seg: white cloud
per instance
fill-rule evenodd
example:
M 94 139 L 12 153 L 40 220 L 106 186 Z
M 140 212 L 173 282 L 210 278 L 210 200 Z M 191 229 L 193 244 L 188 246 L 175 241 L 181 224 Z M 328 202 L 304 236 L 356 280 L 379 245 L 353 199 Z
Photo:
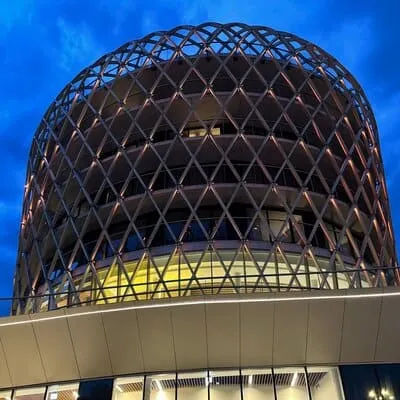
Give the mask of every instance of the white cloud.
M 108 13 L 111 20 L 114 19 L 114 24 L 112 28 L 112 32 L 115 36 L 121 34 L 121 27 L 127 18 L 132 18 L 132 23 L 137 23 L 137 19 L 134 19 L 135 15 L 134 11 L 137 7 L 137 2 L 130 0 L 120 0 L 116 8 L 116 3 L 108 0 L 99 0 L 99 7 L 104 10 Z
M 73 25 L 67 22 L 62 18 L 57 18 L 57 25 L 60 35 L 60 45 L 57 54 L 58 62 L 59 66 L 65 70 L 70 71 L 74 70 L 78 67 L 94 62 L 97 57 L 101 56 L 104 52 L 103 48 L 97 43 L 87 25 L 83 23 L 77 25 Z
M 301 2 L 294 0 L 255 0 L 244 2 L 241 0 L 205 0 L 198 2 L 191 0 L 181 0 L 178 7 L 181 12 L 184 23 L 198 23 L 198 16 L 202 17 L 207 16 L 208 20 L 222 22 L 244 22 L 248 24 L 257 24 L 269 26 L 273 28 L 289 30 L 293 27 L 297 27 L 313 15 L 321 7 L 325 4 L 325 0 L 314 2 L 310 0 L 305 0 Z
M 153 12 L 149 11 L 145 11 L 141 19 L 141 30 L 143 35 L 146 35 L 150 33 L 155 31 L 160 30 L 160 26 L 157 23 L 156 16 Z
M 358 20 L 353 20 L 350 22 L 338 23 L 337 29 L 331 31 L 328 35 L 320 34 L 312 39 L 316 43 L 340 61 L 354 76 L 361 77 L 366 68 L 365 63 L 369 55 L 372 50 L 371 43 L 375 43 L 373 39 L 373 21 L 369 18 L 365 17 Z

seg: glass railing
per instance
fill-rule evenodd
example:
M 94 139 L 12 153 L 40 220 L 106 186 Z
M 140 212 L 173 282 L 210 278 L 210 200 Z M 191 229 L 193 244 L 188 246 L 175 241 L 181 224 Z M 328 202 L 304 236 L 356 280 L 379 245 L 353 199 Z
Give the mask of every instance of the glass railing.
M 188 253 L 186 258 L 182 257 L 168 260 L 168 256 L 153 257 L 151 262 L 144 259 L 126 262 L 120 269 L 116 263 L 95 271 L 97 276 L 82 282 L 82 275 L 75 277 L 74 286 L 65 281 L 53 283 L 51 288 L 41 286 L 37 294 L 23 297 L 3 298 L 2 302 L 18 304 L 18 313 L 42 312 L 67 307 L 180 297 L 214 295 L 227 295 L 265 293 L 311 291 L 322 291 L 339 289 L 364 289 L 378 287 L 398 287 L 400 283 L 399 268 L 393 267 L 356 268 L 349 266 L 331 268 L 326 259 L 318 258 L 319 265 L 311 265 L 311 259 L 298 266 L 299 258 L 286 260 L 275 255 L 274 260 L 265 264 L 266 252 L 256 254 L 257 260 L 234 260 L 234 254 L 226 252 L 218 257 L 214 255 L 215 261 L 211 261 L 210 256 L 204 257 L 197 253 Z M 198 265 L 190 265 L 187 260 L 191 261 L 195 258 Z
M 178 242 L 186 243 L 197 242 L 207 242 L 211 240 L 236 241 L 259 241 L 269 243 L 277 242 L 290 244 L 305 245 L 310 236 L 315 224 L 303 222 L 302 216 L 295 214 L 292 219 L 278 218 L 272 218 L 263 214 L 263 218 L 243 217 L 221 218 L 219 216 L 194 218 L 188 223 L 189 215 L 184 219 L 169 220 L 167 215 L 167 223 L 151 224 L 138 220 L 136 224 L 136 231 L 132 231 L 123 243 L 124 231 L 112 234 L 110 243 L 106 241 L 98 246 L 96 240 L 84 242 L 86 252 L 91 259 L 98 261 L 123 253 L 127 253 L 143 249 L 146 247 L 151 248 L 168 245 L 174 245 Z M 330 244 L 321 228 L 317 228 L 310 240 L 311 245 L 323 249 L 328 249 Z M 80 265 L 88 262 L 82 250 L 77 253 L 75 259 L 71 260 L 72 249 L 63 253 L 64 260 L 73 265 Z M 338 247 L 340 254 L 354 258 L 348 236 L 344 234 Z M 332 243 L 337 243 L 342 229 L 328 222 L 324 222 L 330 234 Z M 358 236 L 354 232 L 353 237 L 360 247 L 363 238 Z

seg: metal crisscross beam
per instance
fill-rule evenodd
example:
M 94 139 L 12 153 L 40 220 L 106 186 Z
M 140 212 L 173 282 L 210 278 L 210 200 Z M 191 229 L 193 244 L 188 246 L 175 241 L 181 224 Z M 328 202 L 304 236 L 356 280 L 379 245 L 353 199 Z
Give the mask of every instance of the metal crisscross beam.
M 288 33 L 236 23 L 226 24 L 209 23 L 197 26 L 181 26 L 167 32 L 158 32 L 128 43 L 86 68 L 63 89 L 47 111 L 34 137 L 28 163 L 15 285 L 14 313 L 27 313 L 74 305 L 180 296 L 287 290 L 306 290 L 372 287 L 398 284 L 399 280 L 390 212 L 375 120 L 369 104 L 359 84 L 340 63 L 317 46 Z

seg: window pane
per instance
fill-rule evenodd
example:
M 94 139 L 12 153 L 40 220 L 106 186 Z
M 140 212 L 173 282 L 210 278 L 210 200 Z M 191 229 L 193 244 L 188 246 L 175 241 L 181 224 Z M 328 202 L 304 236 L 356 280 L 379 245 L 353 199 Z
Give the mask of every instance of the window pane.
M 301 215 L 294 215 L 293 218 L 295 222 L 294 224 L 293 222 L 293 242 L 296 243 L 300 243 L 300 244 L 304 242 L 305 234 L 303 221 Z
M 175 400 L 176 374 L 158 374 L 160 375 L 146 376 L 145 390 L 150 390 L 150 400 Z M 145 394 L 144 398 L 148 398 Z
M 306 377 L 305 372 L 303 368 L 293 367 L 295 368 L 278 368 L 274 369 L 275 380 L 277 396 L 277 400 L 309 400 L 308 394 Z
M 189 137 L 195 137 L 202 136 L 206 135 L 207 131 L 206 129 L 202 128 L 198 128 L 196 129 L 189 129 Z
M 374 399 L 374 393 L 377 394 L 379 390 L 379 385 L 375 369 L 373 365 L 351 365 L 347 366 L 341 366 L 340 370 L 345 398 L 353 400 L 364 400 L 370 398 Z
M 79 388 L 79 383 L 71 383 L 73 384 L 57 385 L 49 386 L 46 397 L 47 400 L 77 400 L 78 396 Z
M 269 225 L 273 241 L 279 238 L 283 242 L 290 242 L 291 237 L 290 236 L 290 229 L 289 222 L 285 220 L 287 219 L 287 214 L 283 212 L 277 211 L 268 211 L 269 221 Z
M 379 378 L 380 386 L 380 392 L 384 399 L 400 399 L 400 364 L 388 364 L 386 365 L 376 365 L 375 369 Z
M 206 370 L 200 372 L 182 373 L 178 374 L 177 387 L 177 395 L 178 400 L 208 400 L 208 379 Z
M 113 379 L 100 379 L 96 380 L 84 381 L 80 382 L 79 391 L 79 398 L 83 400 L 108 400 L 112 398 L 113 384 Z
M 0 391 L 0 400 L 11 400 L 11 391 Z
M 341 366 L 340 370 L 344 391 L 346 398 L 350 398 L 356 400 L 366 399 L 377 400 L 391 400 L 398 399 L 400 395 L 400 365 L 386 364 L 388 365 L 357 365 Z
M 242 371 L 243 400 L 256 400 L 260 399 L 267 400 L 275 400 L 274 394 L 273 381 L 272 370 L 268 369 L 263 370 L 261 369 L 248 369 Z
M 144 378 L 141 376 L 136 377 L 132 377 L 120 378 L 114 380 L 113 396 L 113 400 L 142 400 L 143 396 L 143 382 Z
M 45 391 L 45 387 L 39 387 L 41 388 L 37 388 L 23 389 L 17 390 L 14 396 L 14 400 L 43 400 L 44 398 Z
M 271 240 L 270 235 L 270 228 L 268 222 L 267 216 L 267 212 L 263 209 L 260 213 L 260 215 L 256 220 L 253 226 L 251 234 L 252 236 L 252 240 L 256 240 L 269 241 Z M 249 220 L 251 219 L 253 211 L 251 210 L 248 214 Z
M 241 400 L 240 375 L 238 370 L 233 370 L 231 371 L 210 371 L 208 380 L 209 384 L 210 396 L 210 400 Z
M 205 136 L 207 133 L 207 129 L 201 128 L 192 128 L 194 129 L 189 129 L 188 134 L 189 137 L 198 137 Z M 210 133 L 215 136 L 220 135 L 220 129 L 221 128 L 218 127 L 210 129 Z
M 337 368 L 333 367 L 307 367 L 308 381 L 312 397 L 313 400 L 323 400 L 327 399 L 334 400 L 343 400 L 344 398 L 342 392 L 340 381 Z

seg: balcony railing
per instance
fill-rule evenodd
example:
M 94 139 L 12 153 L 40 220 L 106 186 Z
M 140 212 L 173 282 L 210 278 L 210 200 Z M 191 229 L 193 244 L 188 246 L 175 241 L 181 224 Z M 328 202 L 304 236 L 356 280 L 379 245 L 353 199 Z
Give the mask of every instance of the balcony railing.
M 11 302 L 25 308 L 25 313 L 45 311 L 79 306 L 116 303 L 130 301 L 151 300 L 167 298 L 194 296 L 243 294 L 311 291 L 322 292 L 326 289 L 364 289 L 380 287 L 400 287 L 400 275 L 398 267 L 379 266 L 374 268 L 316 271 L 309 271 L 235 275 L 223 274 L 215 276 L 192 277 L 188 279 L 171 279 L 165 280 L 161 278 L 157 281 L 116 285 L 105 285 L 98 287 L 85 288 L 80 290 L 68 289 L 62 290 L 61 285 L 47 293 L 13 298 L 0 298 L 0 312 L 2 304 Z M 293 281 L 297 281 L 297 285 L 293 285 Z

